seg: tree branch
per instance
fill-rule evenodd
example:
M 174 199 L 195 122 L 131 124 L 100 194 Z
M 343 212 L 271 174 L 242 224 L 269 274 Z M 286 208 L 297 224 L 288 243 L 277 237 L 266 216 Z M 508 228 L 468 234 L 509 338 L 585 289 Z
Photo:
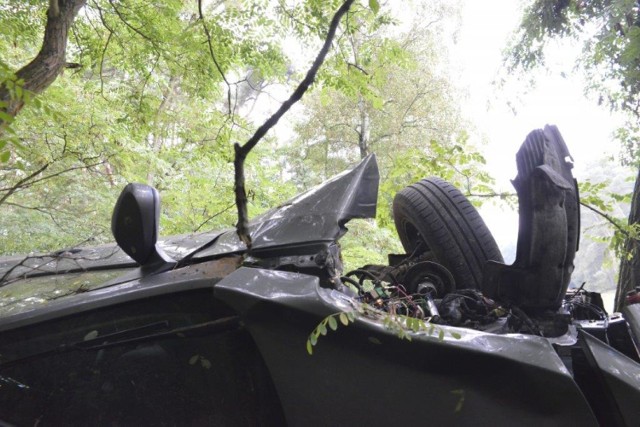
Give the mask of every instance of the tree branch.
M 348 67 L 352 67 L 358 70 L 364 74 L 365 75 L 369 76 L 369 73 L 364 69 L 358 65 L 353 63 L 347 62 L 346 63 Z
M 464 197 L 490 198 L 496 198 L 504 199 L 512 197 L 516 197 L 518 195 L 515 193 L 503 192 L 499 193 L 495 192 L 487 193 L 473 193 L 467 192 Z
M 7 201 L 3 203 L 7 206 L 10 206 L 21 209 L 35 211 L 48 216 L 51 221 L 59 228 L 61 228 L 61 224 L 58 221 L 55 215 L 49 210 L 45 208 L 37 206 L 28 206 L 17 203 Z
M 152 39 L 152 38 L 145 34 L 139 29 L 135 27 L 130 23 L 127 20 L 121 13 L 112 0 L 108 0 L 114 11 L 120 20 L 129 28 L 134 32 L 144 39 L 151 43 L 156 48 L 156 41 Z
M 0 200 L 0 206 L 16 191 L 24 185 L 29 181 L 33 179 L 49 167 L 50 163 L 47 163 L 31 174 L 17 182 L 16 184 L 9 188 L 5 189 L 0 189 L 0 191 L 8 191 Z
M 248 225 L 247 197 L 245 188 L 244 169 L 244 161 L 249 153 L 266 134 L 295 103 L 299 101 L 314 81 L 317 73 L 329 50 L 342 16 L 349 10 L 354 0 L 346 0 L 336 12 L 331 21 L 328 32 L 323 45 L 312 65 L 305 77 L 292 94 L 269 119 L 260 126 L 253 135 L 244 145 L 234 144 L 235 157 L 234 162 L 235 176 L 234 174 L 236 204 L 238 212 L 238 222 L 236 226 L 237 233 L 241 241 L 247 246 L 247 250 L 251 249 L 251 238 L 249 234 Z
M 621 233 L 627 238 L 629 238 L 629 232 L 622 227 L 614 218 L 607 214 L 588 204 L 584 202 L 580 201 L 580 204 L 603 218 L 611 224 Z
M 213 48 L 211 35 L 207 26 L 206 25 L 202 9 L 202 0 L 198 0 L 198 5 L 199 19 L 201 22 L 207 38 L 207 42 L 210 55 L 215 66 L 221 76 L 227 87 L 227 97 L 229 113 L 231 115 L 232 110 L 231 103 L 231 86 L 224 73 L 215 55 Z
M 0 191 L 6 191 L 7 193 L 0 198 L 0 205 L 2 205 L 11 195 L 15 193 L 18 189 L 34 185 L 34 184 L 77 170 L 89 169 L 104 164 L 107 160 L 102 160 L 96 163 L 95 163 L 76 166 L 60 171 L 51 174 L 37 179 L 33 179 L 52 164 L 48 163 L 30 175 L 24 178 L 14 185 L 10 187 L 0 188 Z
M 109 32 L 108 36 L 103 49 L 100 61 L 99 69 L 100 85 L 100 92 L 103 99 L 107 100 L 104 94 L 104 78 L 103 73 L 104 67 L 104 63 L 106 52 L 112 37 L 113 33 L 108 27 L 107 29 Z
M 233 208 L 235 204 L 231 204 L 226 207 L 220 211 L 212 215 L 211 215 L 197 227 L 193 230 L 194 233 L 198 232 L 201 228 L 215 218 Z
M 79 10 L 85 5 L 87 0 L 69 0 L 62 2 L 55 0 L 50 0 L 44 37 L 40 51 L 33 60 L 16 72 L 16 80 L 23 80 L 22 89 L 28 93 L 38 94 L 45 90 L 57 77 L 67 64 L 65 59 L 69 28 L 73 22 Z M 0 111 L 7 114 L 11 117 L 15 117 L 23 107 L 25 103 L 25 96 L 16 96 L 11 89 L 5 84 L 0 87 Z M 6 120 L 0 119 L 0 132 L 8 124 Z

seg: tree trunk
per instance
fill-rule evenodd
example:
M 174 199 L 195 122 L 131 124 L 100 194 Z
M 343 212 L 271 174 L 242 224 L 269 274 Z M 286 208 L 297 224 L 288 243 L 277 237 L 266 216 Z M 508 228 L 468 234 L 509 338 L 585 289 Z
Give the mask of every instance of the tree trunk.
M 363 98 L 360 97 L 358 105 L 360 112 L 360 126 L 359 139 L 358 143 L 360 152 L 360 158 L 363 159 L 369 154 L 370 126 L 370 120 L 368 112 L 367 112 L 365 103 Z
M 626 294 L 640 284 L 640 254 L 638 248 L 638 241 L 632 234 L 625 240 L 624 253 L 621 259 L 618 282 L 615 299 L 615 311 L 620 311 L 624 306 L 626 302 Z M 631 206 L 629 215 L 628 224 L 632 225 L 640 222 L 640 168 L 639 168 L 633 191 Z
M 22 86 L 24 90 L 37 95 L 46 89 L 57 77 L 64 68 L 66 63 L 65 55 L 68 37 L 68 31 L 79 10 L 85 5 L 87 0 L 50 0 L 44 37 L 41 49 L 35 58 L 29 63 L 16 72 L 16 77 L 24 82 Z M 0 89 L 0 101 L 4 103 L 0 110 L 14 118 L 24 105 L 24 97 L 13 97 L 7 87 L 3 85 Z M 7 124 L 0 118 L 0 130 Z

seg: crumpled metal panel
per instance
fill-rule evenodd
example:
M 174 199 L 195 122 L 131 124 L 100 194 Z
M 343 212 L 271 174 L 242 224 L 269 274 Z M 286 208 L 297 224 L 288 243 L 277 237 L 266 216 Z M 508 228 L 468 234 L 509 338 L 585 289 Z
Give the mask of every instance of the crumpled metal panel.
M 300 195 L 278 207 L 263 214 L 250 221 L 249 228 L 254 251 L 319 242 L 333 242 L 342 236 L 346 231 L 344 224 L 352 218 L 375 218 L 379 177 L 375 155 L 370 155 L 353 169 L 345 172 Z M 225 253 L 238 252 L 246 249 L 234 230 L 229 230 L 220 236 L 212 247 L 198 255 L 203 257 Z
M 580 391 L 547 339 L 528 335 L 498 335 L 439 325 L 433 334 L 411 333 L 412 341 L 401 340 L 379 322 L 361 317 L 348 326 L 339 325 L 337 330 L 320 337 L 312 355 L 306 353 L 305 342 L 309 334 L 326 315 L 352 309 L 350 298 L 334 290 L 320 288 L 316 277 L 286 272 L 242 267 L 222 280 L 214 287 L 214 295 L 238 311 L 257 344 L 272 375 L 289 425 L 470 425 L 481 426 L 512 425 L 516 419 L 519 426 L 579 425 L 588 426 L 597 425 L 594 415 Z M 452 333 L 461 334 L 456 339 Z

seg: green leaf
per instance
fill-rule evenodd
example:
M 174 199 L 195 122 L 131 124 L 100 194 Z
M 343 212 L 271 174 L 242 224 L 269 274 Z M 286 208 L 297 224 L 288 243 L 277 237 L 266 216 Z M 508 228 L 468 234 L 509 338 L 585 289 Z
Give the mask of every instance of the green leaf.
M 385 316 L 382 320 L 383 324 L 386 328 L 390 329 L 392 325 L 392 321 L 390 317 L 391 316 Z
M 312 355 L 313 353 L 313 345 L 310 340 L 307 340 L 306 345 L 306 349 L 309 355 Z
M 456 332 L 450 332 L 450 334 L 453 338 L 457 339 L 461 339 L 461 334 Z
M 340 322 L 344 325 L 346 326 L 349 324 L 349 320 L 348 316 L 344 313 L 340 313 L 339 318 Z
M 332 316 L 328 318 L 328 322 L 329 328 L 330 328 L 334 331 L 337 330 L 338 325 L 336 319 L 335 321 L 335 317 Z
M 324 336 L 327 334 L 327 329 L 325 323 L 326 322 L 323 322 L 319 324 L 317 330 L 318 328 L 319 333 Z
M 311 334 L 309 338 L 311 345 L 316 345 L 317 341 L 317 339 L 318 335 L 315 332 Z
M 413 323 L 412 321 L 412 325 L 411 329 L 415 332 L 417 332 L 420 330 L 421 326 L 421 321 L 417 319 L 414 319 Z
M 198 361 L 199 357 L 200 356 L 196 354 L 189 359 L 189 363 L 190 365 L 194 365 Z
M 378 0 L 369 0 L 369 6 L 371 10 L 372 10 L 374 14 L 377 14 L 379 11 L 380 6 Z
M 444 336 L 445 336 L 444 330 L 440 329 L 439 331 L 438 338 L 440 341 L 444 340 Z
M 13 116 L 7 113 L 0 111 L 0 120 L 2 120 L 6 122 L 10 122 L 13 121 Z
M 5 163 L 9 160 L 10 156 L 10 152 L 9 151 L 5 151 L 1 153 L 0 154 L 0 163 Z

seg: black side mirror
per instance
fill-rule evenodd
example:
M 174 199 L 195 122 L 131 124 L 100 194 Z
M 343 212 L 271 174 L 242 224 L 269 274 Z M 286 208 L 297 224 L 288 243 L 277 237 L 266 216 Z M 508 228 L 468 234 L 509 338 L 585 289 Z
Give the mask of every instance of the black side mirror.
M 145 184 L 131 183 L 124 188 L 119 197 L 114 208 L 111 225 L 112 232 L 119 247 L 134 260 L 143 266 L 153 264 L 159 261 L 164 262 L 172 262 L 156 245 L 158 235 L 160 211 L 160 197 L 158 191 L 154 188 Z

